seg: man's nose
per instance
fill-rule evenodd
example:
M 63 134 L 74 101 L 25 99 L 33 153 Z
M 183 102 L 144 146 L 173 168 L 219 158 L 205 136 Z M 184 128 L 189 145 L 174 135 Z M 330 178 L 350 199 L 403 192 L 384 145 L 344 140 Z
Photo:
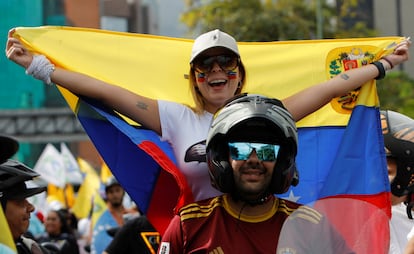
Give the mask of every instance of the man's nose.
M 26 199 L 26 203 L 27 211 L 30 213 L 34 211 L 35 209 L 34 205 L 31 203 Z
M 248 159 L 248 161 L 252 163 L 253 162 L 258 162 L 260 161 L 257 155 L 257 153 L 255 149 L 253 149 L 253 150 L 249 156 Z

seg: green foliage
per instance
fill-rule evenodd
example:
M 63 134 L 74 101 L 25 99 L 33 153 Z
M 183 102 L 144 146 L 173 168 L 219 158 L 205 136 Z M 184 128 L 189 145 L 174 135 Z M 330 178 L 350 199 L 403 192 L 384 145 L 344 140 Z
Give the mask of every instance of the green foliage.
M 223 0 L 195 1 L 186 1 L 188 9 L 182 14 L 181 19 L 189 28 L 191 32 L 199 31 L 203 32 L 218 28 L 232 35 L 239 41 L 274 41 L 281 40 L 310 39 L 315 38 L 316 24 L 315 4 L 310 5 L 302 0 L 280 0 L 276 1 L 246 0 Z M 333 8 L 324 5 L 323 8 L 324 13 L 333 13 Z M 326 29 L 326 33 L 332 37 L 331 29 Z
M 378 34 L 375 30 L 367 28 L 366 23 L 364 22 L 356 22 L 353 27 L 352 29 L 338 29 L 334 37 L 338 39 L 343 38 L 361 38 L 374 37 L 378 36 Z
M 317 34 L 317 13 L 321 13 L 319 17 L 323 19 L 321 21 L 323 38 L 343 38 L 376 36 L 375 30 L 369 29 L 364 22 L 356 22 L 352 28 L 346 27 L 342 20 L 355 18 L 358 13 L 358 1 L 354 0 L 348 0 L 340 1 L 340 9 L 333 5 L 326 4 L 325 0 L 319 0 L 322 4 L 319 12 L 317 10 L 317 0 L 311 0 L 307 1 L 301 0 L 184 0 L 188 9 L 181 15 L 181 21 L 186 24 L 191 32 L 201 33 L 218 28 L 232 35 L 239 41 L 275 41 L 282 40 L 315 39 Z
M 408 75 L 403 72 L 399 71 L 395 71 L 393 72 L 389 72 L 383 80 L 377 81 L 377 85 L 378 93 L 380 100 L 381 109 L 387 109 L 399 112 L 408 116 L 414 118 L 414 80 L 409 77 Z

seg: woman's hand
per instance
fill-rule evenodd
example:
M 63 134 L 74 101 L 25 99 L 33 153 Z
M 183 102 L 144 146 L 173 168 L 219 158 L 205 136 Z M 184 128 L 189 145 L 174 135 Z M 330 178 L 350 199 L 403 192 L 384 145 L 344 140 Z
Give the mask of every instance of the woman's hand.
M 8 59 L 20 65 L 26 69 L 28 68 L 31 63 L 33 59 L 33 54 L 27 50 L 19 40 L 13 37 L 13 35 L 15 31 L 15 29 L 11 29 L 8 34 L 8 40 L 7 40 L 5 52 Z
M 393 53 L 382 58 L 385 58 L 392 63 L 393 66 L 397 66 L 397 65 L 402 63 L 408 60 L 409 58 L 409 48 L 411 45 L 411 43 L 410 38 L 406 38 L 406 39 L 398 44 L 394 50 Z

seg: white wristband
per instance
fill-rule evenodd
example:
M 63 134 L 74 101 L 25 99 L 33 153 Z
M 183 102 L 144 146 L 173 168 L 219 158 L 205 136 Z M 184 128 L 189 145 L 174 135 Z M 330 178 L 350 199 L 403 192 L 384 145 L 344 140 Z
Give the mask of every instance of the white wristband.
M 32 61 L 30 65 L 26 70 L 26 74 L 30 75 L 37 79 L 41 80 L 45 83 L 49 85 L 51 85 L 52 84 L 50 76 L 55 69 L 55 66 L 43 55 L 34 55 Z

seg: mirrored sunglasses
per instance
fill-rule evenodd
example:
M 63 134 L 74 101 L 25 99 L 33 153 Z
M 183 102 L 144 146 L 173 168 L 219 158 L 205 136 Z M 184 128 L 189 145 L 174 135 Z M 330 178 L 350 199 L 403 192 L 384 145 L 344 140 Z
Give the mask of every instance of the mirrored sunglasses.
M 222 69 L 225 71 L 232 71 L 238 67 L 240 63 L 240 61 L 239 57 L 232 55 L 217 55 L 219 56 L 201 57 L 195 60 L 192 64 L 192 68 L 201 73 L 209 73 L 213 67 L 214 63 L 217 63 L 220 67 Z
M 257 156 L 260 161 L 276 161 L 280 147 L 280 145 L 274 144 L 257 143 L 245 142 L 229 142 L 228 144 L 230 152 L 230 157 L 234 160 L 247 160 L 250 156 L 254 149 L 257 155 Z

